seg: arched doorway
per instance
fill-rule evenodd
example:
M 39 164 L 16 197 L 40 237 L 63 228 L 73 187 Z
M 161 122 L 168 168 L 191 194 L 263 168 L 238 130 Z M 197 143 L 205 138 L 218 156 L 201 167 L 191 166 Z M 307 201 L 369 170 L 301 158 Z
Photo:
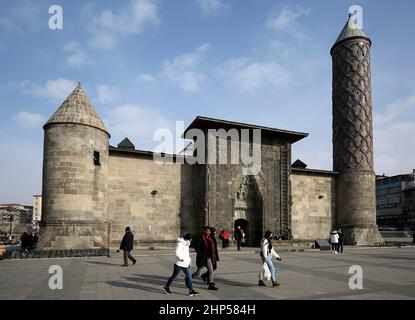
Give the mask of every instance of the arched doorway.
M 239 225 L 244 232 L 246 237 L 246 246 L 252 246 L 256 247 L 259 246 L 263 230 L 262 229 L 262 199 L 254 176 L 243 176 L 242 182 L 238 185 L 235 193 L 234 206 L 234 229 Z

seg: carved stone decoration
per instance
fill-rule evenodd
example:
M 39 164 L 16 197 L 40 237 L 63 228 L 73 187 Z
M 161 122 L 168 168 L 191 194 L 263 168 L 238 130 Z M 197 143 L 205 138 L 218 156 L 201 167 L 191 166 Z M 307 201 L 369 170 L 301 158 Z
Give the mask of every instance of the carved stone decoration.
M 243 180 L 241 184 L 239 186 L 237 192 L 236 190 L 236 195 L 238 200 L 245 201 L 248 195 L 248 194 L 249 179 L 247 175 L 243 176 Z
M 332 52 L 333 70 L 333 152 L 334 170 L 339 171 L 352 170 L 373 171 L 373 142 L 372 119 L 371 82 L 370 59 L 370 42 L 363 38 L 358 38 L 346 41 L 334 47 Z

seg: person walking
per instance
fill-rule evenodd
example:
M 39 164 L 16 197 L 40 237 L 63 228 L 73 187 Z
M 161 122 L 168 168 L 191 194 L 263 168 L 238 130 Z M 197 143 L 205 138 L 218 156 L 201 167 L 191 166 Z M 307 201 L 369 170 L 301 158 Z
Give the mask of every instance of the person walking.
M 134 266 L 136 264 L 136 260 L 130 253 L 133 249 L 134 237 L 133 233 L 131 231 L 129 226 L 128 225 L 125 229 L 125 234 L 123 237 L 122 242 L 121 240 L 120 250 L 123 250 L 124 264 L 121 266 L 125 267 L 128 266 L 128 259 L 130 259 L 133 263 Z
M 212 239 L 211 234 L 211 230 L 209 226 L 206 226 L 201 236 L 195 241 L 196 259 L 197 271 L 193 275 L 194 277 L 200 275 L 201 270 L 205 267 L 209 270 L 202 275 L 203 281 L 208 284 L 208 290 L 218 290 L 214 282 L 214 271 L 217 267 L 217 261 L 218 257 L 217 252 L 217 247 L 215 244 L 215 240 Z
M 333 230 L 330 235 L 330 241 L 332 245 L 332 252 L 336 254 L 338 253 L 338 249 L 339 237 L 338 232 L 335 230 Z
M 163 288 L 166 294 L 171 294 L 170 287 L 171 283 L 173 282 L 180 272 L 180 270 L 183 271 L 186 276 L 185 279 L 185 283 L 189 291 L 189 296 L 196 296 L 200 294 L 193 289 L 191 269 L 191 258 L 189 252 L 189 247 L 193 236 L 189 233 L 184 236 L 177 238 L 176 242 L 175 255 L 175 260 L 173 272 L 171 276 L 168 280 L 166 284 Z
M 344 239 L 344 234 L 341 229 L 342 228 L 339 228 L 338 233 L 338 237 L 339 237 L 338 241 L 338 245 L 337 252 L 342 253 L 343 253 Z
M 229 247 L 229 239 L 230 235 L 228 231 L 224 229 L 220 234 L 219 238 L 222 240 L 222 248 L 225 249 L 228 247 Z
M 21 244 L 21 248 L 24 252 L 25 251 L 29 249 L 30 249 L 30 237 L 27 232 L 24 232 L 21 237 L 20 240 Z
M 241 226 L 238 225 L 235 230 L 235 237 L 234 235 L 236 242 L 237 240 L 237 250 L 240 251 L 241 244 L 242 240 L 245 236 L 245 235 L 242 229 L 241 230 Z
M 278 261 L 282 261 L 281 257 L 279 256 L 273 248 L 271 239 L 273 235 L 271 231 L 266 231 L 264 237 L 261 242 L 260 249 L 260 255 L 262 264 L 261 265 L 261 271 L 259 275 L 259 279 L 258 286 L 265 286 L 263 268 L 267 267 L 271 275 L 272 287 L 276 287 L 281 284 L 276 281 L 276 269 L 273 264 L 272 257 L 275 257 Z M 264 265 L 265 262 L 265 266 Z

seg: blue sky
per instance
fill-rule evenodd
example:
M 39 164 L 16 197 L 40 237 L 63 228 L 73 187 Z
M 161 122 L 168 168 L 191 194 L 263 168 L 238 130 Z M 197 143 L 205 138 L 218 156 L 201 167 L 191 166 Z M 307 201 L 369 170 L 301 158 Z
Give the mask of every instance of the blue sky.
M 331 119 L 331 59 L 329 50 L 346 22 L 348 9 L 353 3 L 363 7 L 363 28 L 372 40 L 372 78 L 376 174 L 392 175 L 411 172 L 415 165 L 415 83 L 413 58 L 415 54 L 414 21 L 415 1 L 394 1 L 393 6 L 385 1 L 355 1 L 200 0 L 46 1 L 0 0 L 0 176 L 0 202 L 32 203 L 32 195 L 41 193 L 43 138 L 42 126 L 80 81 L 111 134 L 110 144 L 116 145 L 127 135 L 138 149 L 151 149 L 159 143 L 152 141 L 153 132 L 160 128 L 175 129 L 175 121 L 184 121 L 186 126 L 198 115 L 220 118 L 310 133 L 309 137 L 293 145 L 293 161 L 299 158 L 313 168 L 332 170 Z M 49 30 L 49 7 L 55 4 L 63 8 L 63 30 Z

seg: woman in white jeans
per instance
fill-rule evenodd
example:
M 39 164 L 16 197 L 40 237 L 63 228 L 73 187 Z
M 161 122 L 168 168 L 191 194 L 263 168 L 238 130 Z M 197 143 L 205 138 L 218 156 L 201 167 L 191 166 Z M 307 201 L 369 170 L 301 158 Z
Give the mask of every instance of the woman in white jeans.
M 261 243 L 260 253 L 262 264 L 261 264 L 262 267 L 265 262 L 271 274 L 272 287 L 276 287 L 280 285 L 276 280 L 276 270 L 273 264 L 272 259 L 273 256 L 280 261 L 282 260 L 278 254 L 275 251 L 272 246 L 272 241 L 271 243 L 272 236 L 272 232 L 268 231 L 267 230 Z M 263 277 L 263 266 L 261 270 L 259 277 L 259 281 L 258 286 L 266 286 Z

